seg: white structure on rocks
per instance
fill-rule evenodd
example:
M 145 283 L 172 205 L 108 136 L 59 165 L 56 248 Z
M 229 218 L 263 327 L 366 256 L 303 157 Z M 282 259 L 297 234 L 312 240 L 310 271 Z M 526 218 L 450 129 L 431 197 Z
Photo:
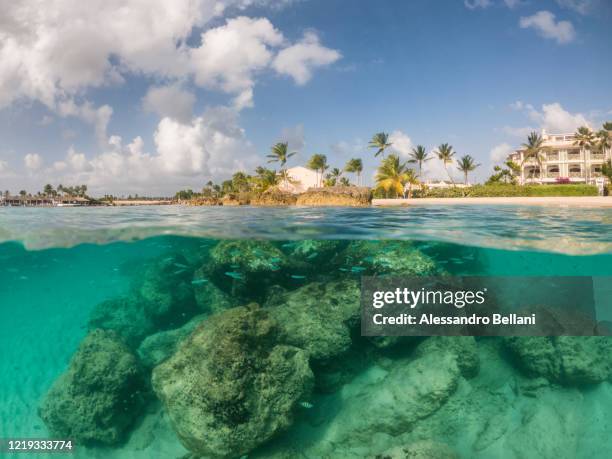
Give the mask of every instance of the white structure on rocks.
M 279 189 L 296 194 L 303 193 L 309 188 L 318 187 L 319 185 L 319 175 L 314 171 L 302 166 L 296 166 L 298 167 L 289 168 L 287 171 L 289 177 L 289 181 L 285 183 L 281 182 L 279 185 Z

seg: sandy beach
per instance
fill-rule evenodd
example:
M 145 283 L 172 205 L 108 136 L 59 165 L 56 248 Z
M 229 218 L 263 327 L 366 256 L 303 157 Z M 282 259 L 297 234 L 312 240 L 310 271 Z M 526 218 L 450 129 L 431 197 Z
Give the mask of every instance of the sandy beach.
M 373 206 L 417 206 L 440 205 L 534 205 L 557 206 L 598 207 L 612 207 L 612 197 L 595 196 L 591 197 L 587 196 L 582 197 L 481 197 L 451 198 L 423 198 L 401 199 L 375 199 L 371 202 Z

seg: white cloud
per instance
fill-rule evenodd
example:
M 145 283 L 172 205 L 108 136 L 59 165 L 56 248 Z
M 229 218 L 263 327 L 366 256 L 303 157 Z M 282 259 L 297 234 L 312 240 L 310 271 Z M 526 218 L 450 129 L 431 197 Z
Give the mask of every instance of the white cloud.
M 520 5 L 523 2 L 520 0 L 504 0 L 505 5 L 509 8 L 512 9 Z
M 25 168 L 31 171 L 35 171 L 41 168 L 43 164 L 43 160 L 42 158 L 39 154 L 33 153 L 25 154 L 24 161 Z
M 273 59 L 273 52 L 271 47 L 280 45 L 283 41 L 283 35 L 265 18 L 255 19 L 244 17 L 239 17 L 234 19 L 229 19 L 225 25 L 204 32 L 201 37 L 202 45 L 191 51 L 191 58 L 196 84 L 206 87 L 220 89 L 226 92 L 235 94 L 239 97 L 238 102 L 239 107 L 252 105 L 252 101 L 245 94 L 252 93 L 255 73 L 267 67 Z
M 107 142 L 107 130 L 108 124 L 113 113 L 113 109 L 106 104 L 96 108 L 89 102 L 85 102 L 79 105 L 72 99 L 60 101 L 57 107 L 58 113 L 62 116 L 73 116 L 78 118 L 93 126 L 94 126 L 96 136 L 100 144 L 103 145 Z
M 588 14 L 591 10 L 593 6 L 594 2 L 593 0 L 556 0 L 557 4 L 561 7 L 573 10 L 580 14 L 584 15 Z
M 2 174 L 8 171 L 8 164 L 6 161 L 2 160 L 0 160 L 0 174 Z
M 412 150 L 413 146 L 412 141 L 409 136 L 400 130 L 394 130 L 389 136 L 389 142 L 392 143 L 391 150 L 398 153 L 402 157 L 407 158 Z
M 194 94 L 185 90 L 178 84 L 173 84 L 166 86 L 160 86 L 150 87 L 143 99 L 143 107 L 146 111 L 158 114 L 161 117 L 169 117 L 182 122 L 186 123 L 191 120 L 193 112 L 193 106 L 196 99 Z
M 288 142 L 290 149 L 296 151 L 301 152 L 305 145 L 304 127 L 302 123 L 292 127 L 284 128 L 281 133 L 280 140 L 284 142 Z
M 509 106 L 515 110 L 522 112 L 536 126 L 518 127 L 505 126 L 502 130 L 508 134 L 516 137 L 523 138 L 533 131 L 538 131 L 543 129 L 550 133 L 567 133 L 574 132 L 579 126 L 592 126 L 596 124 L 590 117 L 582 113 L 572 113 L 566 110 L 560 103 L 556 102 L 548 104 L 543 104 L 539 110 L 531 104 L 520 101 L 516 101 Z
M 575 38 L 576 35 L 575 30 L 571 22 L 567 21 L 555 21 L 555 15 L 548 11 L 540 11 L 533 15 L 528 17 L 521 17 L 519 23 L 521 28 L 533 28 L 543 37 L 555 40 L 560 44 L 566 44 L 572 42 Z
M 464 3 L 465 7 L 472 10 L 478 8 L 487 8 L 492 5 L 492 4 L 491 0 L 464 0 Z
M 513 152 L 514 150 L 511 145 L 507 143 L 503 143 L 494 147 L 490 152 L 489 157 L 492 164 L 495 165 L 505 162 L 507 159 L 509 154 Z
M 322 46 L 316 33 L 311 31 L 305 33 L 303 38 L 299 42 L 280 51 L 274 60 L 273 67 L 278 73 L 291 76 L 298 85 L 304 85 L 311 79 L 313 70 L 319 67 L 327 66 L 335 62 L 342 57 L 339 51 Z

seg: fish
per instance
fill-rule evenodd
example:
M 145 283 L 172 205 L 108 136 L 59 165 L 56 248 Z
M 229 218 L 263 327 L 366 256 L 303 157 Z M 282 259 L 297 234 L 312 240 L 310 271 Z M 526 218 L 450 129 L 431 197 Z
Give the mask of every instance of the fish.
M 290 242 L 288 243 L 282 244 L 281 247 L 285 248 L 289 248 L 294 246 L 295 244 L 296 246 L 296 242 Z
M 291 278 L 294 279 L 304 279 L 307 277 L 303 275 L 291 275 Z
M 278 257 L 274 257 L 269 260 L 273 263 L 278 263 L 282 260 Z
M 184 264 L 178 263 L 174 263 L 174 266 L 179 268 L 186 269 L 188 268 L 188 266 Z
M 229 266 L 233 269 L 237 269 L 240 268 L 240 265 L 238 264 L 233 264 Z
M 346 268 L 341 268 L 343 267 L 339 268 L 340 271 L 345 272 L 350 271 Z
M 351 271 L 354 272 L 362 272 L 366 270 L 366 268 L 361 266 L 353 266 L 352 268 L 351 266 Z
M 306 257 L 309 260 L 316 258 L 319 255 L 317 254 L 319 253 L 315 252 Z
M 206 279 L 195 279 L 191 281 L 192 285 L 201 285 L 206 283 L 209 281 Z
M 311 409 L 315 406 L 312 403 L 304 401 L 303 401 L 299 403 L 300 406 L 307 409 Z
M 235 279 L 239 280 L 244 278 L 244 277 L 241 273 L 235 272 L 225 272 L 224 274 L 234 279 Z
M 184 269 L 180 269 L 180 270 L 174 272 L 173 275 L 178 275 L 183 273 L 186 272 Z
M 162 260 L 164 262 L 169 262 L 174 260 L 174 257 L 169 257 Z

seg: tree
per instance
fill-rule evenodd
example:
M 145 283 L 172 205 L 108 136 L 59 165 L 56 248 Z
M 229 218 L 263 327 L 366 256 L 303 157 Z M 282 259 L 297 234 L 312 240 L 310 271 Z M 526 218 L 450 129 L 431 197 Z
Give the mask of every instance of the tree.
M 393 144 L 389 142 L 389 135 L 383 132 L 379 132 L 374 135 L 370 141 L 368 146 L 377 150 L 374 157 L 378 157 L 381 153 L 384 159 L 385 150 Z
M 375 177 L 376 183 L 376 188 L 383 190 L 387 196 L 390 192 L 396 196 L 398 195 L 403 196 L 405 185 L 410 182 L 417 183 L 414 171 L 408 168 L 407 163 L 401 163 L 399 156 L 394 154 L 391 154 L 381 162 Z
M 360 177 L 363 170 L 363 163 L 361 159 L 359 158 L 353 158 L 348 161 L 344 168 L 345 172 L 351 173 L 355 173 L 357 177 L 357 185 L 360 185 Z
M 499 166 L 495 166 L 494 169 L 495 173 L 487 180 L 486 184 L 492 184 L 503 183 L 516 185 L 517 178 L 520 174 L 521 166 L 517 164 L 510 160 L 505 162 L 505 169 Z
M 52 196 L 54 192 L 53 186 L 50 184 L 46 184 L 44 187 L 43 193 L 48 197 Z
M 249 189 L 249 176 L 245 173 L 240 171 L 233 174 L 232 179 L 232 186 L 233 190 L 239 193 L 242 192 L 247 192 Z
M 25 190 L 21 190 L 19 193 L 19 194 L 21 197 L 25 197 L 27 195 L 27 191 Z
M 468 174 L 476 169 L 481 164 L 476 164 L 473 157 L 470 155 L 464 155 L 457 161 L 457 165 L 458 169 L 464 173 L 464 184 L 468 185 Z
M 612 160 L 609 159 L 609 160 L 602 165 L 602 175 L 603 175 L 608 178 L 608 179 L 612 184 Z
M 338 168 L 333 168 L 325 177 L 326 181 L 325 179 L 324 185 L 329 187 L 330 186 L 336 186 L 339 180 L 342 175 L 342 171 Z
M 612 147 L 612 130 L 606 130 L 604 125 L 604 129 L 602 129 L 596 134 L 597 140 L 596 147 L 603 155 L 606 160 L 608 150 Z M 612 128 L 612 123 L 610 123 L 610 127 Z
M 339 181 L 339 184 L 342 186 L 351 186 L 351 184 L 348 178 L 346 177 L 341 177 Z
M 276 171 L 259 166 L 255 171 L 257 175 L 252 178 L 255 184 L 255 188 L 260 192 L 264 192 L 269 188 L 276 185 L 278 182 L 278 177 Z
M 436 152 L 438 159 L 443 162 L 443 165 L 451 182 L 454 184 L 454 181 L 448 170 L 447 165 L 452 163 L 455 153 L 452 146 L 447 143 L 444 143 L 439 146 Z
M 540 179 L 542 176 L 542 171 L 543 165 L 542 152 L 546 150 L 542 136 L 534 131 L 529 134 L 527 138 L 527 142 L 522 144 L 524 150 L 521 165 L 521 183 L 524 183 L 523 166 L 529 159 L 534 159 L 538 165 Z
M 327 163 L 327 157 L 322 154 L 314 154 L 309 160 L 306 165 L 306 167 L 316 172 L 316 176 L 317 186 L 319 186 L 324 174 L 325 170 L 329 167 Z
M 279 162 L 281 167 L 279 172 L 282 176 L 282 180 L 286 185 L 287 181 L 288 174 L 283 174 L 282 173 L 287 162 L 290 157 L 294 156 L 297 152 L 289 152 L 288 147 L 288 142 L 279 142 L 273 146 L 271 150 L 271 154 L 267 155 L 269 159 L 268 163 L 273 162 Z
M 584 171 L 585 183 L 587 183 L 589 179 L 589 173 L 587 165 L 586 154 L 586 150 L 592 150 L 595 143 L 595 136 L 593 132 L 589 127 L 585 126 L 580 126 L 577 130 L 574 136 L 574 145 L 580 146 L 582 157 L 583 155 Z
M 414 148 L 413 148 L 410 154 L 410 158 L 409 163 L 418 163 L 418 176 L 421 177 L 422 175 L 422 167 L 423 163 L 431 159 L 428 154 L 424 146 L 418 145 Z

